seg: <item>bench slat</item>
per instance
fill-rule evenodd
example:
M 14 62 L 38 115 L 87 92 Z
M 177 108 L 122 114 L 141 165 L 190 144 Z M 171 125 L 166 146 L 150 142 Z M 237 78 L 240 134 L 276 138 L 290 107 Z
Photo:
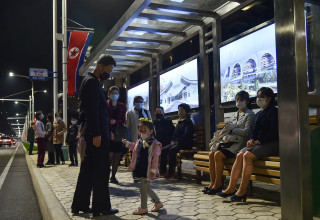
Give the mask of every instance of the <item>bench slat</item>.
M 209 168 L 203 167 L 194 166 L 194 169 L 198 171 L 202 171 L 210 173 L 209 172 Z
M 200 161 L 196 160 L 195 160 L 192 162 L 196 165 L 209 167 L 209 162 Z
M 209 157 L 206 155 L 195 154 L 193 158 L 198 160 L 202 160 L 209 161 Z

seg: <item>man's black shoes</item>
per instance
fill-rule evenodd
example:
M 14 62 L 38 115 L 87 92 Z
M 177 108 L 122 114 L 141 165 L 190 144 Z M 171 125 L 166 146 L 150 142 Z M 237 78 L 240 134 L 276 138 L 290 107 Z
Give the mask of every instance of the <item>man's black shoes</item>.
M 92 209 L 90 208 L 86 210 L 76 209 L 72 209 L 71 213 L 72 211 L 72 213 L 77 215 L 77 213 L 78 215 L 80 211 L 84 213 L 92 213 Z
M 117 213 L 120 211 L 117 209 L 109 209 L 111 210 L 98 212 L 93 212 L 93 215 L 94 217 L 104 215 L 112 215 Z

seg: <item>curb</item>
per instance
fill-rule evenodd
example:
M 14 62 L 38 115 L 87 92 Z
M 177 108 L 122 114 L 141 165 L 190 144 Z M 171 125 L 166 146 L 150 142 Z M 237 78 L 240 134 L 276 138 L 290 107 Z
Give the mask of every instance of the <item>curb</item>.
M 51 188 L 42 175 L 34 162 L 27 153 L 24 147 L 25 146 L 22 146 L 25 151 L 25 155 L 27 163 L 33 184 L 37 197 L 41 213 L 44 220 L 62 220 L 71 219 L 64 208 L 61 204 L 57 197 L 55 195 Z

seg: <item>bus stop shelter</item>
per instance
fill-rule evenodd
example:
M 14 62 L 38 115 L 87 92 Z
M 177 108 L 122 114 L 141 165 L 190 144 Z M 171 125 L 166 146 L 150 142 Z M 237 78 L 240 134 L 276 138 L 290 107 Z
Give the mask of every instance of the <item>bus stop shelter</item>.
M 110 54 L 116 59 L 117 65 L 112 76 L 125 78 L 127 87 L 129 86 L 130 74 L 148 65 L 150 69 L 150 108 L 154 109 L 159 102 L 159 74 L 162 70 L 162 55 L 199 33 L 200 54 L 199 59 L 200 109 L 204 116 L 204 128 L 210 128 L 210 106 L 205 103 L 210 103 L 210 98 L 214 98 L 216 123 L 223 120 L 223 110 L 220 105 L 220 95 L 219 43 L 221 43 L 221 20 L 239 10 L 259 4 L 259 1 L 247 0 L 230 1 L 220 0 L 215 1 L 209 0 L 136 0 L 86 60 L 80 71 L 83 74 L 94 69 L 98 58 L 102 54 Z M 278 90 L 279 124 L 281 169 L 281 191 L 282 219 L 312 219 L 311 157 L 308 119 L 310 106 L 320 108 L 320 91 L 315 89 L 312 93 L 308 93 L 307 76 L 307 68 L 306 37 L 304 5 L 306 1 L 298 0 L 274 0 L 274 19 L 276 26 L 276 34 Z M 213 68 L 214 88 L 210 88 L 209 83 L 208 54 L 213 52 Z M 316 53 L 313 58 L 315 62 L 313 68 L 319 74 L 320 66 L 316 62 L 320 56 Z M 207 144 L 210 140 L 210 129 L 204 129 Z M 319 75 L 314 80 L 314 84 L 319 87 Z M 210 97 L 210 89 L 214 90 L 214 97 Z M 314 33 L 318 33 L 315 29 Z

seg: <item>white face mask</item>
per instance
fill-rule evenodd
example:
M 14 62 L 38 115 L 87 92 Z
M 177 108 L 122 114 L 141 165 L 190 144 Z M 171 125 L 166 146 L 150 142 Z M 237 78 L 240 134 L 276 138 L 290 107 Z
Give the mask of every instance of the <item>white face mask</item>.
M 71 122 L 74 126 L 77 122 L 76 120 L 72 120 Z
M 56 117 L 56 120 L 59 121 L 61 120 L 61 117 Z
M 150 135 L 149 134 L 145 134 L 141 133 L 140 135 L 142 140 L 146 140 L 149 139 Z
M 246 101 L 237 101 L 236 103 L 236 107 L 239 109 L 245 109 L 246 107 Z
M 266 98 L 257 98 L 256 101 L 257 105 L 261 108 L 263 108 L 268 104 L 266 100 Z

